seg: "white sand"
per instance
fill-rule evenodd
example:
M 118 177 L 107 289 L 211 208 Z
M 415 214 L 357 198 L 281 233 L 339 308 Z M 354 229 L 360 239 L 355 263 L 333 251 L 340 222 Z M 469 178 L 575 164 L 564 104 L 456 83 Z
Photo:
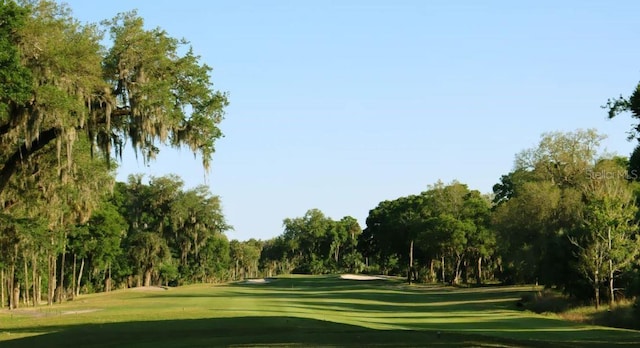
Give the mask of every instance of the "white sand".
M 365 280 L 363 281 L 370 280 L 384 280 L 385 278 L 378 276 L 362 275 L 348 274 L 344 274 L 340 276 L 341 279 L 352 280 Z
M 259 278 L 257 279 L 247 279 L 243 282 L 246 284 L 263 284 L 268 283 L 272 280 L 263 278 Z
M 143 286 L 141 287 L 137 287 L 131 288 L 128 290 L 137 291 L 164 291 L 168 290 L 168 288 L 159 286 L 149 286 L 147 287 Z

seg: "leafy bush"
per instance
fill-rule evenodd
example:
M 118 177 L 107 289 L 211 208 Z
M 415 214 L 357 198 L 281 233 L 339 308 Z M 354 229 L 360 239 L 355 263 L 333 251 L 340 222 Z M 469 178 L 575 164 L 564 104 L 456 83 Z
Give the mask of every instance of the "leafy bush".
M 359 273 L 363 271 L 365 267 L 365 265 L 362 259 L 362 255 L 356 252 L 352 252 L 347 254 L 343 256 L 342 262 L 344 265 L 344 271 L 352 273 Z
M 315 259 L 310 262 L 309 267 L 311 274 L 322 274 L 327 273 L 327 268 L 325 265 L 324 261 L 321 259 Z
M 572 307 L 573 303 L 566 297 L 554 291 L 545 289 L 545 290 L 534 293 L 527 293 L 521 296 L 521 300 L 518 304 L 518 306 L 536 313 L 543 313 L 547 312 L 558 313 L 565 311 Z

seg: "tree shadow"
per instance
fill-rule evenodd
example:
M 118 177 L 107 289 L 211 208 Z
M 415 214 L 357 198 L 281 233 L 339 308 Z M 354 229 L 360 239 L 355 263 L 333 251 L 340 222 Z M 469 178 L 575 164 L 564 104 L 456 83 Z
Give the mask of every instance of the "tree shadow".
M 210 303 L 225 302 L 224 298 L 238 298 L 262 305 L 232 308 L 211 308 L 217 318 L 121 322 L 115 323 L 48 326 L 35 326 L 12 330 L 11 334 L 35 336 L 0 342 L 1 347 L 154 347 L 285 346 L 419 347 L 438 346 L 506 346 L 511 347 L 546 346 L 574 347 L 619 345 L 640 347 L 640 331 L 619 331 L 578 324 L 516 311 L 516 303 L 525 289 L 507 287 L 472 289 L 433 288 L 428 289 L 391 286 L 385 282 L 375 286 L 370 282 L 347 281 L 329 278 L 275 280 L 271 283 L 258 285 L 233 284 L 223 287 L 216 287 L 210 292 L 205 288 L 179 290 L 144 294 L 146 298 L 163 298 L 170 304 L 191 297 L 209 297 L 221 299 Z
M 440 330 L 419 329 L 378 330 L 360 326 L 313 319 L 284 316 L 247 316 L 243 317 L 127 322 L 62 326 L 30 327 L 14 330 L 14 334 L 27 334 L 39 333 L 39 335 L 10 340 L 2 342 L 2 348 L 33 347 L 144 347 L 154 348 L 171 347 L 255 347 L 266 346 L 275 347 L 424 347 L 436 346 L 477 347 L 573 347 L 622 345 L 629 346 L 640 344 L 640 339 L 611 342 L 597 330 L 593 331 L 588 339 L 574 340 L 569 330 L 564 336 L 552 337 L 557 339 L 544 341 L 531 338 L 531 333 L 523 332 L 519 337 L 508 337 L 499 335 L 505 323 L 495 322 L 495 336 L 487 336 L 488 331 L 476 332 L 472 330 L 461 333 L 455 324 L 444 324 Z M 553 326 L 545 329 L 544 336 L 553 331 Z M 581 333 L 580 338 L 587 337 Z
M 510 287 L 474 288 L 459 289 L 450 287 L 419 287 L 413 288 L 400 285 L 398 281 L 376 280 L 362 281 L 341 279 L 335 276 L 325 276 L 327 277 L 304 278 L 273 278 L 270 283 L 256 284 L 239 282 L 230 284 L 225 292 L 197 293 L 174 293 L 170 292 L 144 295 L 148 297 L 224 297 L 230 294 L 236 296 L 282 298 L 308 298 L 381 301 L 412 303 L 440 302 L 444 300 L 451 301 L 469 301 L 512 298 L 519 298 L 525 293 L 533 291 Z
M 425 330 L 462 333 L 470 333 L 515 340 L 521 343 L 536 344 L 546 342 L 551 345 L 582 346 L 610 346 L 615 345 L 640 346 L 640 332 L 628 330 L 617 330 L 566 321 L 558 318 L 533 315 L 523 315 L 515 309 L 513 303 L 500 300 L 488 301 L 484 300 L 475 302 L 471 300 L 445 304 L 437 303 L 433 304 L 427 303 L 409 306 L 396 303 L 364 303 L 324 300 L 318 301 L 308 300 L 293 300 L 287 304 L 287 308 L 299 310 L 313 310 L 319 313 L 340 313 L 341 318 L 366 326 L 381 326 L 403 330 Z
M 14 330 L 15 334 L 40 332 L 40 335 L 5 341 L 2 341 L 2 348 L 29 347 L 135 347 L 217 347 L 232 346 L 236 347 L 257 346 L 294 347 L 303 346 L 320 347 L 324 346 L 341 347 L 415 347 L 438 346 L 495 346 L 496 344 L 510 346 L 538 346 L 535 341 L 525 344 L 510 339 L 489 337 L 475 334 L 463 334 L 455 333 L 439 334 L 433 331 L 397 330 L 377 330 L 359 326 L 312 319 L 282 316 L 252 316 L 246 317 L 128 322 L 97 324 L 83 324 L 71 326 L 52 326 L 36 328 L 32 327 Z

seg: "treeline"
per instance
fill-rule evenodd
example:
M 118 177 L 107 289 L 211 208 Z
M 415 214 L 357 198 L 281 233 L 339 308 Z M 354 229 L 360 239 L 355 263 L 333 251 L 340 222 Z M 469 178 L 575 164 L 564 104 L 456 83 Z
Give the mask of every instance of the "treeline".
M 47 219 L 27 218 L 4 221 L 0 242 L 0 277 L 2 281 L 2 303 L 14 308 L 20 304 L 35 304 L 45 299 L 50 303 L 74 297 L 84 293 L 136 286 L 173 285 L 195 282 L 225 281 L 230 279 L 230 259 L 235 254 L 223 233 L 230 228 L 225 222 L 218 197 L 212 195 L 205 186 L 184 190 L 182 181 L 174 176 L 151 178 L 148 184 L 142 182 L 142 176 L 132 176 L 128 183 L 116 183 L 87 219 L 59 225 L 53 224 Z M 50 211 L 66 210 L 66 206 L 51 206 Z
M 312 208 L 302 217 L 284 219 L 282 234 L 270 240 L 229 241 L 224 233 L 232 228 L 225 221 L 219 199 L 204 186 L 187 189 L 177 176 L 152 177 L 145 183 L 142 176 L 131 176 L 127 183 L 115 182 L 103 163 L 92 160 L 77 146 L 77 170 L 68 174 L 83 179 L 75 183 L 52 180 L 48 190 L 32 190 L 26 181 L 21 199 L 17 199 L 4 215 L 0 243 L 0 268 L 2 303 L 11 307 L 70 299 L 80 294 L 129 287 L 157 285 L 171 286 L 200 282 L 218 282 L 291 273 L 318 274 L 349 272 L 406 276 L 408 282 L 421 282 L 474 285 L 488 283 L 523 284 L 537 283 L 556 288 L 577 299 L 598 303 L 638 295 L 640 291 L 639 183 L 627 159 L 598 152 L 602 137 L 593 130 L 581 130 L 574 132 L 544 134 L 538 146 L 517 153 L 513 171 L 502 176 L 491 194 L 483 194 L 459 182 L 435 183 L 422 192 L 381 202 L 369 212 L 364 229 L 353 216 L 335 220 Z M 37 175 L 55 175 L 56 166 L 52 165 Z
M 576 299 L 595 302 L 596 306 L 604 299 L 612 303 L 618 298 L 640 295 L 640 254 L 639 223 L 640 184 L 636 172 L 625 158 L 598 153 L 602 137 L 593 130 L 579 130 L 575 132 L 544 134 L 537 147 L 525 150 L 516 156 L 514 170 L 502 176 L 489 196 L 455 181 L 449 184 L 439 182 L 417 194 L 381 202 L 370 211 L 362 233 L 342 234 L 318 210 L 310 210 L 303 218 L 285 219 L 284 234 L 266 243 L 262 258 L 270 270 L 322 273 L 347 270 L 407 276 L 409 282 L 437 282 L 451 284 L 481 284 L 487 282 L 514 284 L 542 284 L 559 289 Z M 340 246 L 347 247 L 342 258 L 333 253 Z
M 226 279 L 216 264 L 219 258 L 227 271 L 228 243 L 221 233 L 227 228 L 220 212 L 218 199 L 203 188 L 183 190 L 178 178 L 156 178 L 148 185 L 135 180 L 126 184 L 115 184 L 114 155 L 121 157 L 125 145 L 132 147 L 145 163 L 155 157 L 161 145 L 177 148 L 187 147 L 201 158 L 206 170 L 215 150 L 215 141 L 223 135 L 217 125 L 223 120 L 227 94 L 214 90 L 210 76 L 211 68 L 201 62 L 185 40 L 171 37 L 162 28 L 146 29 L 143 20 L 134 12 L 121 13 L 114 18 L 97 24 L 79 22 L 66 5 L 50 0 L 0 0 L 0 155 L 0 305 L 16 308 L 20 303 L 33 304 L 45 300 L 51 303 L 85 292 L 108 290 L 116 287 L 143 284 Z

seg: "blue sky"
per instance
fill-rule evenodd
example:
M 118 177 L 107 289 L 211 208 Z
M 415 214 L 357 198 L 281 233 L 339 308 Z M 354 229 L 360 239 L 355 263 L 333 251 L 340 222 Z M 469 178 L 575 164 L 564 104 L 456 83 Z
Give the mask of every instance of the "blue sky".
M 179 174 L 189 187 L 205 183 L 222 198 L 225 214 L 235 229 L 227 234 L 231 239 L 270 238 L 281 233 L 283 218 L 302 216 L 309 208 L 319 208 L 334 220 L 350 214 L 363 224 L 369 211 L 381 201 L 420 192 L 438 180 L 449 182 L 456 179 L 486 193 L 512 168 L 516 152 L 535 146 L 543 132 L 595 128 L 609 137 L 603 144 L 608 151 L 628 156 L 635 144 L 625 140 L 633 120 L 627 115 L 609 121 L 600 106 L 610 97 L 629 94 L 640 79 L 640 51 L 637 32 L 640 1 L 571 1 L 293 1 L 91 1 L 66 1 L 80 21 L 96 22 L 135 8 L 149 27 L 163 27 L 171 36 L 187 38 L 203 61 L 214 68 L 213 80 L 217 89 L 229 92 L 230 105 L 221 127 L 226 136 L 219 141 L 207 181 L 199 162 L 189 151 L 164 149 L 158 159 L 146 166 L 129 153 L 123 161 L 118 178 L 124 181 L 129 173 Z

